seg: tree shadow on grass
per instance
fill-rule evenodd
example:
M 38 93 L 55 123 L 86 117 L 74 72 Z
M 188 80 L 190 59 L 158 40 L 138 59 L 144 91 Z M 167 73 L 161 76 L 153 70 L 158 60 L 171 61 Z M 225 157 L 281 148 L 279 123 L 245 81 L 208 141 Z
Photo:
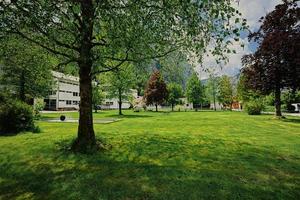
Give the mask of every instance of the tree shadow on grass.
M 21 160 L 16 157 L 8 157 L 4 162 L 0 162 L 0 198 L 7 199 L 14 199 L 20 197 L 25 197 L 39 199 L 175 199 L 295 199 L 300 195 L 300 191 L 296 188 L 299 183 L 300 162 L 298 158 L 265 148 L 255 146 L 248 142 L 230 141 L 215 139 L 204 136 L 197 139 L 193 138 L 165 137 L 153 134 L 154 135 L 133 136 L 129 139 L 120 137 L 120 142 L 113 144 L 113 150 L 101 152 L 91 155 L 74 154 L 56 149 L 50 153 L 38 155 Z M 61 141 L 63 146 L 69 141 Z
M 300 118 L 295 119 L 297 118 L 285 118 L 287 119 L 282 119 L 283 122 L 296 123 L 300 123 Z

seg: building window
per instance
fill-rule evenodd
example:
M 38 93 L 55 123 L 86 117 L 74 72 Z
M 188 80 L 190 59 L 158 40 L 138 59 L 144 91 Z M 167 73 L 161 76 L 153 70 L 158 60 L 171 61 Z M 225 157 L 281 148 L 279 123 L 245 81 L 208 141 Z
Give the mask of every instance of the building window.
M 56 95 L 56 91 L 50 91 L 49 95 Z
M 69 105 L 73 104 L 72 103 L 72 101 L 70 100 L 66 100 L 66 104 Z
M 73 101 L 73 105 L 78 105 L 80 103 L 77 101 Z
M 66 100 L 59 100 L 59 102 L 64 102 Z
M 77 92 L 73 92 L 73 96 L 79 96 L 79 93 Z
M 106 104 L 107 106 L 112 105 L 113 105 L 113 102 L 106 102 Z

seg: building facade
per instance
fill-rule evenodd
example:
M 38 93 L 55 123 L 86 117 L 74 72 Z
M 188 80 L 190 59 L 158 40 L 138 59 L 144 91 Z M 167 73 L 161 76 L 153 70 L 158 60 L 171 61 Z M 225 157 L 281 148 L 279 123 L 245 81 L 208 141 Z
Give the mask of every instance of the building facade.
M 44 110 L 78 110 L 80 101 L 79 84 L 79 78 L 74 76 L 66 75 L 62 73 L 58 72 L 52 71 L 52 74 L 55 81 L 55 86 L 51 93 L 48 97 L 44 99 L 45 106 Z M 118 98 L 106 98 L 101 105 L 100 104 L 101 109 L 118 109 Z M 122 109 L 128 109 L 133 105 L 127 100 L 122 101 Z M 132 89 L 131 91 L 133 99 L 137 98 L 137 90 Z
M 48 97 L 44 99 L 45 105 L 45 110 L 78 110 L 79 108 L 80 99 L 79 88 L 79 79 L 78 77 L 66 75 L 62 73 L 52 71 L 52 74 L 54 78 L 56 84 L 51 93 Z
M 119 107 L 118 99 L 116 98 L 106 98 L 101 105 L 101 109 L 118 109 Z M 132 103 L 130 101 L 126 100 L 122 100 L 122 109 L 128 109 L 132 107 Z M 136 99 L 138 98 L 138 94 L 137 90 L 133 89 L 131 89 L 130 92 L 132 96 L 132 99 Z

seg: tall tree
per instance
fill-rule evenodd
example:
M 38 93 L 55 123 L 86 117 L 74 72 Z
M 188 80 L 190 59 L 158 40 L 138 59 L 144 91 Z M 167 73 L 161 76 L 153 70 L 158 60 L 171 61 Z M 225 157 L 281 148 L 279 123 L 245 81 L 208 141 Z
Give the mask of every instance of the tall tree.
M 19 37 L 12 36 L 5 38 L 0 39 L 0 82 L 2 86 L 8 88 L 14 92 L 21 101 L 26 102 L 34 98 L 44 97 L 48 95 L 52 89 L 53 83 L 51 72 L 51 66 L 48 60 L 48 55 L 39 47 L 28 42 L 22 42 Z
M 92 102 L 95 113 L 97 113 L 98 109 L 98 107 L 103 101 L 105 97 L 105 95 L 101 88 L 100 84 L 98 83 L 91 86 L 93 87 L 92 92 Z
M 176 51 L 169 54 L 165 57 L 160 59 L 162 74 L 163 72 L 164 80 L 168 83 L 175 83 L 180 84 L 183 89 L 187 88 L 186 87 L 187 81 L 193 72 L 193 68 L 192 67 L 188 62 L 186 56 L 182 52 Z
M 132 87 L 137 90 L 138 96 L 143 96 L 144 94 L 144 90 L 146 86 L 148 80 L 153 70 L 151 63 L 152 60 L 145 60 L 147 61 L 137 62 L 133 63 L 133 70 L 135 77 L 135 85 Z
M 33 1 L 23 0 L 16 1 L 0 1 L 0 35 L 17 34 L 27 40 L 39 45 L 50 52 L 59 56 L 64 64 L 74 63 L 78 68 L 80 80 L 80 113 L 77 139 L 73 143 L 72 147 L 73 151 L 85 151 L 97 147 L 93 126 L 92 107 L 92 79 L 95 74 L 113 70 L 128 62 L 138 61 L 162 57 L 177 49 L 193 51 L 201 58 L 207 45 L 214 44 L 216 49 L 212 53 L 220 59 L 224 59 L 224 50 L 228 49 L 228 37 L 237 36 L 239 32 L 245 28 L 240 19 L 239 12 L 231 6 L 231 1 L 225 0 L 215 1 L 197 0 L 192 2 L 179 0 L 149 1 L 138 1 L 134 0 L 120 1 L 113 0 L 109 2 L 93 0 L 37 0 Z
M 194 72 L 189 79 L 187 83 L 186 94 L 187 98 L 189 102 L 193 103 L 193 107 L 197 109 L 202 102 L 203 102 L 204 98 L 204 89 L 202 86 L 201 82 L 198 77 L 196 73 Z
M 165 82 L 164 81 L 162 76 L 158 70 L 155 70 L 151 76 L 149 80 L 145 91 L 144 98 L 146 102 L 147 105 L 152 105 L 154 104 L 156 108 L 156 113 L 158 110 L 158 105 L 160 105 L 167 99 L 168 95 L 167 87 Z
M 131 90 L 133 86 L 135 83 L 135 77 L 133 71 L 133 66 L 129 65 L 121 68 L 119 68 L 109 73 L 108 78 L 109 89 L 108 92 L 108 97 L 114 98 L 118 98 L 119 111 L 119 115 L 122 115 L 122 104 L 124 100 L 128 100 L 132 95 L 132 91 Z
M 223 75 L 220 79 L 218 83 L 218 91 L 217 98 L 219 102 L 220 103 L 224 106 L 228 107 L 229 106 L 231 110 L 234 96 L 233 91 L 233 87 L 230 79 L 227 75 Z
M 289 1 L 285 0 L 283 3 L 276 6 L 274 11 L 270 12 L 266 16 L 261 18 L 262 25 L 257 32 L 250 34 L 249 39 L 258 42 L 259 46 L 256 52 L 253 54 L 243 57 L 244 70 L 242 71 L 245 76 L 247 87 L 259 91 L 264 94 L 268 94 L 274 91 L 275 99 L 276 116 L 280 117 L 282 116 L 281 109 L 281 90 L 284 88 L 291 88 L 295 90 L 300 87 L 300 50 L 299 52 L 300 46 L 300 9 L 296 1 Z
M 206 87 L 206 95 L 208 98 L 211 104 L 212 102 L 214 106 L 214 108 L 215 112 L 216 110 L 216 103 L 217 99 L 218 87 L 219 78 L 217 77 L 212 73 L 210 73 L 208 81 Z
M 167 100 L 169 104 L 171 104 L 172 111 L 174 111 L 174 106 L 179 103 L 180 98 L 184 95 L 183 94 L 182 86 L 176 83 L 171 83 L 167 85 L 168 95 L 168 100 Z

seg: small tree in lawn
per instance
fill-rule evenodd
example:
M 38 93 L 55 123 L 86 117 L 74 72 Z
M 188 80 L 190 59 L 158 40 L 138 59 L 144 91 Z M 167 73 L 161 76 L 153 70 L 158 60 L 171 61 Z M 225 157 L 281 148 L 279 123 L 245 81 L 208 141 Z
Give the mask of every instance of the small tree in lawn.
M 156 113 L 158 110 L 157 106 L 161 104 L 167 99 L 168 95 L 167 87 L 163 79 L 163 78 L 158 70 L 157 70 L 155 71 L 154 71 L 149 80 L 145 91 L 144 98 L 146 102 L 147 105 L 152 105 L 154 104 L 156 108 Z
M 220 80 L 219 82 L 218 89 L 218 93 L 217 98 L 220 103 L 224 106 L 228 107 L 229 106 L 231 110 L 234 96 L 233 91 L 233 87 L 229 77 L 225 75 L 223 75 Z
M 108 92 L 108 96 L 114 98 L 118 98 L 119 111 L 119 115 L 122 115 L 122 104 L 124 100 L 128 100 L 132 94 L 130 90 L 133 86 L 135 82 L 135 79 L 132 66 L 130 65 L 123 68 L 119 68 L 113 71 L 109 74 L 108 79 L 110 87 Z
M 204 95 L 203 86 L 202 88 L 201 82 L 198 77 L 196 73 L 193 73 L 189 80 L 188 81 L 186 90 L 186 94 L 188 101 L 193 103 L 194 109 L 196 106 L 196 112 L 197 110 L 197 106 L 202 103 Z
M 171 106 L 173 112 L 174 110 L 174 106 L 179 103 L 180 97 L 184 96 L 183 95 L 183 93 L 181 85 L 175 83 L 171 83 L 167 85 L 168 93 L 168 102 Z
M 206 95 L 210 102 L 213 102 L 214 106 L 214 110 L 216 111 L 216 105 L 218 85 L 219 78 L 217 77 L 212 73 L 209 76 L 209 77 L 206 88 Z
M 101 89 L 99 84 L 95 85 L 94 85 L 92 89 L 92 103 L 96 114 L 98 110 L 98 105 L 100 105 L 104 99 L 105 97 L 105 96 L 102 90 Z

